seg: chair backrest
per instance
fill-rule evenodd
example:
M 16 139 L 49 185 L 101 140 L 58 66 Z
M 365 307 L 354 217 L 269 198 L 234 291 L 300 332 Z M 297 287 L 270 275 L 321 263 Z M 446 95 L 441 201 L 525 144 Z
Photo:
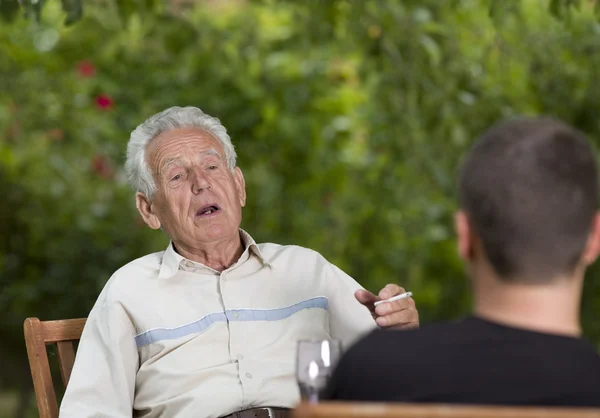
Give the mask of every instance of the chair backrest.
M 27 318 L 24 323 L 24 333 L 29 361 L 40 418 L 58 418 L 58 408 L 56 394 L 53 384 L 50 366 L 46 349 L 47 344 L 56 344 L 61 375 L 64 386 L 67 386 L 73 366 L 75 357 L 73 342 L 80 339 L 87 318 L 47 321 L 41 321 L 37 318 Z
M 445 404 L 356 403 L 346 402 L 325 402 L 315 405 L 301 404 L 294 410 L 293 417 L 298 418 L 510 418 L 600 418 L 600 409 L 584 408 L 531 407 L 478 406 L 449 405 Z

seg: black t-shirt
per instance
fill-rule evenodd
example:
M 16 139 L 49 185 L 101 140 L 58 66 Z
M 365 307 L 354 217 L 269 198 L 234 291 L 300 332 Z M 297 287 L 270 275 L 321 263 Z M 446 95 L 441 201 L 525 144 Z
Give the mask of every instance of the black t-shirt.
M 367 401 L 459 403 L 466 404 L 587 406 L 600 406 L 600 357 L 589 343 L 582 339 L 541 333 L 499 325 L 473 316 L 459 322 L 433 325 L 410 331 L 375 331 L 359 342 L 344 355 L 331 379 L 326 395 L 328 399 Z

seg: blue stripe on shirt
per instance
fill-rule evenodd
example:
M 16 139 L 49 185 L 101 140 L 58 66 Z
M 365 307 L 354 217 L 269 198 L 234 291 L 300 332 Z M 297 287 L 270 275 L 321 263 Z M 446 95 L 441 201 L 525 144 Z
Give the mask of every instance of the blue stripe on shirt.
M 328 310 L 328 301 L 326 297 L 315 297 L 287 307 L 274 309 L 262 310 L 245 309 L 227 310 L 224 312 L 212 313 L 192 323 L 175 328 L 160 328 L 149 330 L 135 337 L 136 344 L 138 348 L 164 340 L 177 339 L 192 334 L 202 333 L 212 325 L 217 322 L 252 321 L 277 321 L 287 318 L 300 311 L 306 309 L 320 308 L 321 309 Z

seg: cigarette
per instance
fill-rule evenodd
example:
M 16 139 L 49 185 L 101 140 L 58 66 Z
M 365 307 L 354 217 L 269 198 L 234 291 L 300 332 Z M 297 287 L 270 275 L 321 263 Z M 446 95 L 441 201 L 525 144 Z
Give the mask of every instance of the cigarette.
M 379 304 L 396 301 L 399 300 L 409 297 L 412 297 L 412 292 L 407 292 L 400 294 L 388 299 L 382 300 L 381 300 L 374 302 L 374 306 L 378 306 Z

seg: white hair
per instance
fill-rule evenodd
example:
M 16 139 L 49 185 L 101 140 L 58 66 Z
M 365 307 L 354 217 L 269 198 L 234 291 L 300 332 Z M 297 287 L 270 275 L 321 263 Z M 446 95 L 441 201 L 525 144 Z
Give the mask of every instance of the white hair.
M 125 170 L 128 180 L 133 188 L 151 198 L 156 191 L 155 179 L 146 159 L 146 148 L 153 139 L 164 132 L 176 129 L 195 127 L 211 134 L 221 143 L 225 153 L 225 159 L 228 167 L 232 172 L 236 166 L 236 152 L 225 127 L 220 123 L 219 119 L 206 114 L 197 107 L 180 107 L 174 106 L 152 116 L 137 127 L 131 134 L 127 147 Z

